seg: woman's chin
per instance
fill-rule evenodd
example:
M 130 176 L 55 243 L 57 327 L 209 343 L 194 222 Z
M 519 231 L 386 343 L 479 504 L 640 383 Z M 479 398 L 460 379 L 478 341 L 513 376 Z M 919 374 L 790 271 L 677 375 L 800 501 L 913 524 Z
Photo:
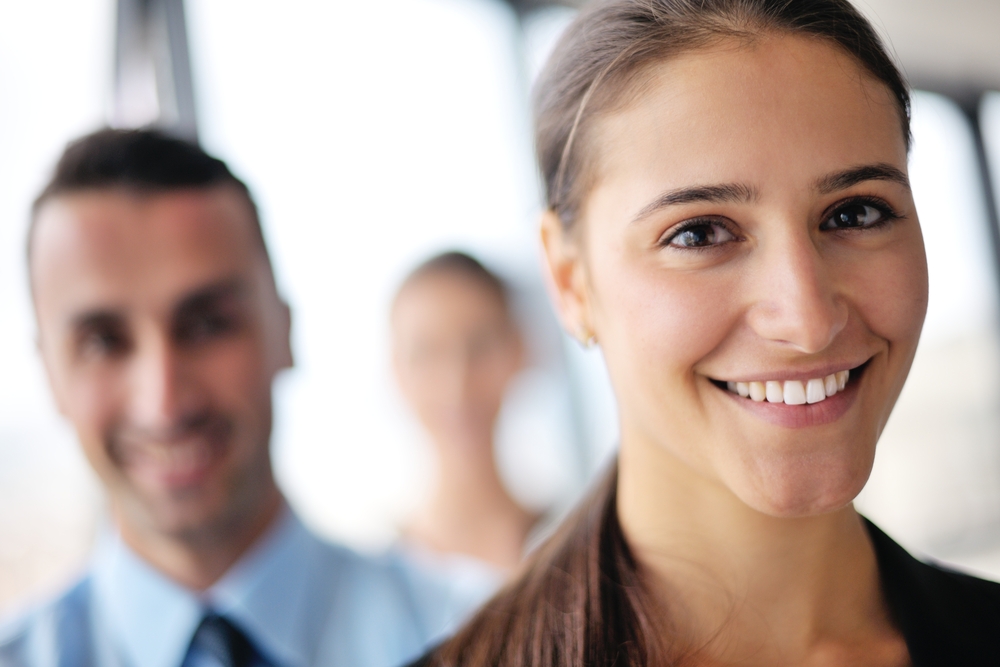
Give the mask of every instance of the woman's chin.
M 850 504 L 859 494 L 866 483 L 870 466 L 862 473 L 856 469 L 848 468 L 819 470 L 812 474 L 777 474 L 765 476 L 730 487 L 738 498 L 754 510 L 776 518 L 800 518 L 825 514 L 837 511 Z

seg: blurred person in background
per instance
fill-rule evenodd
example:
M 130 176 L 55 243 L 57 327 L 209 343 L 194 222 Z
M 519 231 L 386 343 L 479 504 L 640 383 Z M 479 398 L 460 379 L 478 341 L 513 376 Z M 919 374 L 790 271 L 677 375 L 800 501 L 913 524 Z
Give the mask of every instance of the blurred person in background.
M 447 252 L 429 259 L 410 273 L 399 289 L 393 303 L 391 315 L 394 371 L 403 395 L 431 439 L 437 463 L 437 479 L 427 503 L 412 516 L 402 530 L 404 545 L 440 555 L 466 555 L 465 566 L 482 564 L 483 584 L 493 589 L 520 562 L 528 535 L 538 518 L 517 503 L 504 486 L 495 461 L 494 434 L 506 391 L 525 364 L 525 345 L 509 304 L 510 295 L 502 280 L 474 258 L 461 252 Z M 453 570 L 462 569 L 463 561 L 453 557 L 439 560 L 454 564 Z
M 91 667 L 303 667 L 315 665 L 390 667 L 411 657 L 443 630 L 462 603 L 396 556 L 366 558 L 320 540 L 301 524 L 277 487 L 271 466 L 272 381 L 292 364 L 289 308 L 279 296 L 254 203 L 246 186 L 221 162 L 194 145 L 153 131 L 102 130 L 69 145 L 34 207 L 28 247 L 30 279 L 38 329 L 38 345 L 59 410 L 74 427 L 85 454 L 106 489 L 113 529 L 101 538 L 88 573 L 58 599 L 15 620 L 0 633 L 0 664 L 24 667 L 86 666 Z
M 1000 664 L 1000 585 L 919 561 L 856 512 L 853 503 L 871 472 L 876 445 L 911 367 L 927 309 L 928 279 L 923 239 L 907 171 L 910 136 L 909 89 L 873 27 L 848 0 L 610 0 L 593 4 L 567 29 L 540 78 L 535 93 L 536 149 L 548 196 L 541 237 L 563 325 L 583 343 L 601 345 L 619 408 L 620 447 L 617 462 L 557 534 L 536 549 L 522 571 L 457 634 L 419 664 L 443 667 L 732 666 L 984 667 Z

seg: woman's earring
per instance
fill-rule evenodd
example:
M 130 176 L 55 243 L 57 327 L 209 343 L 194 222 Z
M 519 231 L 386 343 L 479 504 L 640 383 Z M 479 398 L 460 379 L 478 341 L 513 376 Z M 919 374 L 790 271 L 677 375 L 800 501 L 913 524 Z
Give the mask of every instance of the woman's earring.
M 596 335 L 588 328 L 581 325 L 578 329 L 576 338 L 581 345 L 586 349 L 592 348 L 597 342 Z

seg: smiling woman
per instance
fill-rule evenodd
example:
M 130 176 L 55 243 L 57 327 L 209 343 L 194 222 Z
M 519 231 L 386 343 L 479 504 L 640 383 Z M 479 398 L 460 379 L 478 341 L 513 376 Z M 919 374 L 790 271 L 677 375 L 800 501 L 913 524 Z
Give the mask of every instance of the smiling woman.
M 537 148 L 549 204 L 541 236 L 563 324 L 582 341 L 597 341 L 603 350 L 619 407 L 620 455 L 604 481 L 508 586 L 459 634 L 425 659 L 431 665 L 986 665 L 1000 658 L 1000 586 L 920 563 L 856 513 L 852 504 L 871 473 L 875 447 L 910 369 L 926 312 L 928 285 L 923 241 L 907 173 L 909 143 L 909 91 L 871 26 L 846 0 L 614 0 L 598 3 L 571 25 L 542 75 L 536 95 Z

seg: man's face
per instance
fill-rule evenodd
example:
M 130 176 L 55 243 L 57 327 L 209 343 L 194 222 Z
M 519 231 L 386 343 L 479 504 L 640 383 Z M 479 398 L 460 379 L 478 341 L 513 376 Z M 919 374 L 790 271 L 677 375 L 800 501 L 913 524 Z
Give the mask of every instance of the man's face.
M 34 232 L 31 271 L 40 349 L 60 411 L 73 424 L 88 459 L 104 482 L 123 529 L 178 537 L 207 535 L 253 521 L 276 497 L 269 456 L 271 421 L 271 383 L 277 371 L 291 365 L 288 309 L 278 297 L 246 200 L 231 187 L 220 187 L 141 194 L 119 190 L 96 190 L 59 196 L 41 207 Z

